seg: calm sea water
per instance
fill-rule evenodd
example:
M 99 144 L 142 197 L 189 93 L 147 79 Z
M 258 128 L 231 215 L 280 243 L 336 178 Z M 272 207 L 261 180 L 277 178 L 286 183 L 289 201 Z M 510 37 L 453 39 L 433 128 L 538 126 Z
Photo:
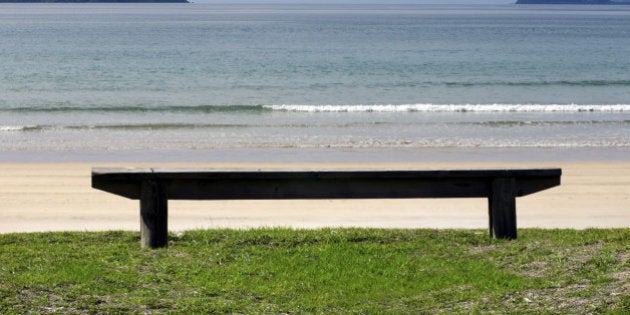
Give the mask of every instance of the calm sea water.
M 117 160 L 180 161 L 328 161 L 536 159 L 627 159 L 630 147 L 630 6 L 405 5 L 228 5 L 206 4 L 43 4 L 15 5 L 1 4 L 0 9 L 0 161 Z

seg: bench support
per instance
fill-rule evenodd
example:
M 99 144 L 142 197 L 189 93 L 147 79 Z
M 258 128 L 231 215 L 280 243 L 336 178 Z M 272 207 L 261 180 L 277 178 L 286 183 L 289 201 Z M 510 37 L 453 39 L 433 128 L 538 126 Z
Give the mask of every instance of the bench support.
M 497 178 L 492 181 L 491 193 L 489 197 L 489 220 L 490 234 L 492 237 L 506 239 L 517 239 L 516 220 L 516 182 L 514 178 Z
M 154 248 L 167 247 L 167 237 L 168 213 L 167 198 L 165 190 L 160 182 L 155 180 L 143 180 L 141 186 L 140 210 L 141 224 L 141 243 L 142 247 Z

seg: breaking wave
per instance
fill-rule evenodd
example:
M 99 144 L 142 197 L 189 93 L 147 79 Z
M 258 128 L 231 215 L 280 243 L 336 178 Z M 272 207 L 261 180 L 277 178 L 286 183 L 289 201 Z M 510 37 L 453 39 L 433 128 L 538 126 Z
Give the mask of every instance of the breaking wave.
M 32 131 L 36 131 L 41 130 L 45 128 L 45 126 L 31 125 L 27 126 L 0 126 L 0 132 L 15 132 Z
M 36 106 L 11 107 L 0 109 L 0 112 L 69 112 L 167 112 L 202 113 L 259 113 L 275 111 L 296 112 L 452 112 L 456 113 L 475 112 L 630 112 L 630 104 L 401 104 L 345 105 L 325 104 L 321 105 L 309 104 L 282 104 L 280 105 L 208 105 L 154 106 L 147 105 L 133 106 Z
M 630 104 L 603 105 L 553 104 L 405 104 L 401 105 L 272 105 L 268 107 L 274 110 L 302 112 L 623 112 L 630 111 Z

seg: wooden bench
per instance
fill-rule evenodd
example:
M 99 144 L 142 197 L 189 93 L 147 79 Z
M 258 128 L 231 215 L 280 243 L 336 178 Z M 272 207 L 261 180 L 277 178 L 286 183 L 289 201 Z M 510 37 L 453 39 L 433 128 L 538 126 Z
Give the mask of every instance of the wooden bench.
M 167 199 L 203 200 L 250 199 L 361 199 L 384 198 L 464 198 L 483 197 L 489 199 L 489 230 L 492 237 L 513 239 L 517 237 L 516 224 L 516 197 L 523 196 L 560 185 L 561 169 L 454 170 L 432 170 L 428 171 L 408 170 L 322 171 L 220 170 L 198 169 L 138 169 L 134 168 L 102 169 L 92 169 L 92 187 L 132 199 L 140 199 L 141 233 L 141 246 L 154 248 L 167 246 Z

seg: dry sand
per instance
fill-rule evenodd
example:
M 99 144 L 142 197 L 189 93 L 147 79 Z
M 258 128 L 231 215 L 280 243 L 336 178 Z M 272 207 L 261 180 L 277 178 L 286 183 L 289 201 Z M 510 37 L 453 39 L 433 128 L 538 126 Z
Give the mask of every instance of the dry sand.
M 424 163 L 347 165 L 302 164 L 280 165 L 225 164 L 185 165 L 163 164 L 142 165 L 82 164 L 0 164 L 0 233 L 46 231 L 139 230 L 139 202 L 90 188 L 91 168 L 107 166 L 237 168 L 295 168 L 316 169 L 320 168 L 443 169 L 525 167 L 562 167 L 562 186 L 517 199 L 517 227 L 569 228 L 608 227 L 630 227 L 630 162 L 571 162 L 567 163 L 507 164 L 428 164 Z M 326 200 L 304 201 L 169 201 L 169 230 L 225 227 L 238 228 L 273 226 L 304 228 L 351 226 L 363 227 L 432 228 L 487 228 L 487 201 L 483 199 L 418 199 L 414 200 Z

